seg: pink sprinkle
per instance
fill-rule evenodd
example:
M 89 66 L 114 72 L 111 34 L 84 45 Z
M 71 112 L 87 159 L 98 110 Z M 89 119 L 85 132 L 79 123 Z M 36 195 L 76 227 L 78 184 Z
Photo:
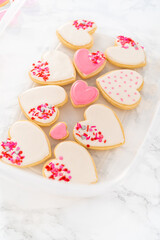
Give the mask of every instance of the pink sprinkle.
M 110 76 L 106 77 L 109 79 L 110 79 Z
M 126 81 L 124 81 L 124 84 L 126 84 Z
M 136 91 L 134 94 L 137 95 Z
M 127 92 L 127 90 L 124 90 L 124 92 Z
M 126 74 L 125 76 L 127 77 L 129 75 Z
M 133 79 L 130 79 L 130 81 L 133 81 Z
M 123 102 L 123 98 L 119 99 Z
M 135 101 L 135 99 L 132 100 Z
M 133 75 L 133 72 L 130 72 L 131 75 Z
M 119 95 L 119 93 L 116 93 L 116 95 Z
M 127 96 L 130 97 L 130 95 Z
M 118 86 L 121 87 L 121 85 Z
M 108 82 L 108 84 L 111 84 L 111 82 Z
M 108 93 L 111 94 L 111 92 Z
M 106 85 L 105 88 L 106 89 L 107 89 Z
M 114 89 L 114 87 L 111 88 Z
M 130 88 L 133 86 L 129 85 Z
M 123 77 L 120 77 L 120 79 L 123 79 Z
M 102 80 L 102 82 L 105 82 L 105 80 Z
M 59 156 L 59 160 L 63 160 L 63 156 Z
M 117 80 L 114 80 L 114 82 L 117 82 Z
M 136 86 L 138 83 L 139 82 L 135 82 Z

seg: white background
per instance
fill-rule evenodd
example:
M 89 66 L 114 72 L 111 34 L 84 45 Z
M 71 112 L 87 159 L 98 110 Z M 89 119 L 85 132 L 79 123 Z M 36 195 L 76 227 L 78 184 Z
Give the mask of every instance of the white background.
M 51 208 L 34 210 L 35 209 L 26 210 L 5 202 L 2 193 L 0 196 L 0 240 L 85 240 L 160 240 L 160 129 L 159 125 L 160 111 L 147 139 L 139 158 L 139 162 L 134 171 L 124 178 L 120 184 L 102 196 L 74 203 L 73 205 L 62 209 L 55 209 Z M 141 40 L 145 39 L 145 44 L 152 49 L 155 60 L 155 68 L 152 75 L 159 81 L 160 57 L 160 29 L 159 25 L 160 21 L 160 1 L 152 0 L 116 0 L 109 1 L 105 0 L 80 0 L 60 0 L 54 1 L 48 0 L 30 1 L 25 6 L 25 16 L 19 16 L 16 21 L 9 26 L 5 34 L 8 34 L 8 42 L 4 41 L 3 44 L 9 44 L 10 49 L 14 48 L 12 41 L 16 44 L 16 38 L 19 45 L 18 36 L 23 29 L 28 29 L 28 34 L 19 47 L 27 51 L 25 48 L 25 41 L 31 41 L 32 44 L 41 46 L 42 37 L 52 25 L 52 31 L 49 32 L 46 38 L 55 32 L 56 28 L 68 20 L 76 18 L 89 18 L 94 20 L 97 24 L 100 32 L 104 32 L 107 26 L 109 34 L 118 35 L 130 32 Z M 55 15 L 55 21 L 49 26 L 44 26 L 50 13 Z M 29 26 L 35 27 L 35 35 L 30 36 Z M 43 20 L 44 23 L 41 29 L 37 28 L 38 22 Z M 28 18 L 28 25 L 24 24 L 23 17 Z M 13 119 L 7 117 L 6 125 Z M 39 8 L 43 9 L 41 14 L 37 14 Z M 36 42 L 39 37 L 39 44 Z M 10 110 L 7 115 L 10 116 Z

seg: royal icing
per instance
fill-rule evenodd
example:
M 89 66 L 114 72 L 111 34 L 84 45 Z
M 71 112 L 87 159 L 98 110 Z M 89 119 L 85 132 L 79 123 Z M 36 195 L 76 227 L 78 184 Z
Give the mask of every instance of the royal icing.
M 109 47 L 106 51 L 106 57 L 114 62 L 119 63 L 125 65 L 130 65 L 137 66 L 135 65 L 145 64 L 145 54 L 142 46 L 138 45 L 140 44 L 136 42 L 130 38 L 129 38 L 122 36 L 118 36 L 116 40 L 116 46 L 112 47 Z
M 97 79 L 97 83 L 100 88 L 101 89 L 110 97 L 117 102 L 124 105 L 131 105 L 135 104 L 139 101 L 141 97 L 139 92 L 136 90 L 140 88 L 143 83 L 143 79 L 141 75 L 135 71 L 131 70 L 121 69 L 123 70 L 119 70 L 113 71 L 102 76 Z
M 40 161 L 44 159 L 47 159 L 50 155 L 50 147 L 46 137 L 41 129 L 36 125 L 29 121 L 18 121 L 11 126 L 9 133 L 9 137 L 6 141 L 2 141 L 0 145 L 0 159 L 6 163 L 17 166 L 22 167 L 26 167 L 29 165 L 35 165 Z
M 67 96 L 65 91 L 62 87 L 58 86 L 54 86 L 50 85 L 50 86 L 35 87 L 26 91 L 19 96 L 19 102 L 21 107 L 24 112 L 31 120 L 35 120 L 38 124 L 43 123 L 45 124 L 52 123 L 57 116 L 58 110 L 58 105 L 63 105 L 67 99 Z
M 43 169 L 44 169 L 44 176 L 53 180 L 65 182 L 80 183 L 86 184 L 93 183 L 97 181 L 97 176 L 96 171 L 93 160 L 92 159 L 90 155 L 86 149 L 75 142 L 69 141 L 64 141 L 66 142 L 62 142 L 56 146 L 54 153 L 55 153 L 56 159 L 54 159 L 46 163 Z
M 77 68 L 82 74 L 86 76 L 89 75 L 94 72 L 98 70 L 105 62 L 105 57 L 103 53 L 99 51 L 91 53 L 86 49 L 81 49 L 77 50 L 74 57 L 74 61 Z
M 94 87 L 88 86 L 86 82 L 81 80 L 78 80 L 72 85 L 70 93 L 71 99 L 74 105 L 79 106 L 87 105 L 90 104 L 96 100 L 99 94 L 98 89 Z
M 111 109 L 104 105 L 98 104 L 94 104 L 87 108 L 85 112 L 85 119 L 87 120 L 77 123 L 74 128 L 73 133 L 76 140 L 81 143 L 86 147 L 90 148 L 91 147 L 95 148 L 97 147 L 99 148 L 116 147 L 116 145 L 120 145 L 124 143 L 124 135 L 122 127 L 115 114 Z
M 52 129 L 50 131 L 50 136 L 54 139 L 55 139 L 59 140 L 67 137 L 68 133 L 66 124 L 63 122 L 61 122 L 52 127 Z
M 73 78 L 73 82 L 75 78 L 75 71 L 72 63 L 69 57 L 64 53 L 60 51 L 56 50 L 53 50 L 44 54 L 42 60 L 40 60 L 37 62 L 32 64 L 32 66 L 30 69 L 30 73 L 31 77 L 40 83 L 47 84 L 59 82 L 62 83 L 65 81 Z
M 88 32 L 89 32 L 95 28 L 96 28 L 96 24 L 94 22 L 85 20 L 74 20 L 76 21 L 69 22 L 60 27 L 57 31 L 61 36 L 64 40 L 73 45 L 80 46 L 82 46 L 88 44 L 92 41 L 92 37 L 91 36 Z

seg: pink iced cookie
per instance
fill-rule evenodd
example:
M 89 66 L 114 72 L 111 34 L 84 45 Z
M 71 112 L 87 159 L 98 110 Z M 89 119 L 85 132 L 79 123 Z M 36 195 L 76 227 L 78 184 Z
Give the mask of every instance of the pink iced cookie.
M 64 139 L 68 137 L 69 133 L 67 129 L 67 126 L 65 122 L 60 122 L 58 123 L 52 127 L 49 134 L 53 139 L 60 140 Z
M 99 95 L 99 92 L 97 88 L 90 86 L 84 81 L 81 80 L 77 80 L 72 86 L 70 91 L 70 95 L 71 101 L 73 105 L 73 106 L 78 107 L 83 107 L 92 103 L 96 101 Z
M 141 100 L 141 94 L 138 92 L 142 89 L 144 81 L 142 77 L 138 72 L 131 70 L 123 69 L 121 70 L 117 70 L 109 72 L 103 75 L 96 80 L 97 85 L 102 94 L 106 99 L 108 101 L 115 106 L 119 108 L 128 110 L 137 107 Z
M 80 49 L 76 51 L 74 57 L 74 64 L 79 74 L 82 78 L 86 79 L 98 74 L 104 67 L 106 62 L 105 57 L 103 53 L 99 51 L 91 53 L 86 49 Z

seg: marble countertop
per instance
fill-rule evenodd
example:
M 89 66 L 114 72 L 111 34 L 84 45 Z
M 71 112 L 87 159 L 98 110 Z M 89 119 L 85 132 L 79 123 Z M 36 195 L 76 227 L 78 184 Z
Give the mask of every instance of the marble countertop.
M 64 208 L 58 209 L 51 208 L 39 209 L 23 209 L 5 201 L 4 197 L 1 193 L 3 182 L 0 180 L 0 240 L 84 240 L 129 240 L 160 240 L 160 128 L 159 124 L 160 114 L 160 109 L 143 147 L 143 151 L 140 152 L 138 163 L 133 171 L 124 178 L 122 182 L 103 195 L 98 197 L 82 200 Z M 44 23 L 49 14 L 54 14 L 55 20 L 51 26 L 55 32 L 57 24 L 60 25 L 70 18 L 87 17 L 94 19 L 97 23 L 101 32 L 103 32 L 104 26 L 107 26 L 109 34 L 123 34 L 129 31 L 140 39 L 145 37 L 150 48 L 153 48 L 153 53 L 157 61 L 155 61 L 155 75 L 159 77 L 160 71 L 160 59 L 159 55 L 160 49 L 160 30 L 158 25 L 160 12 L 160 2 L 155 0 L 116 0 L 109 1 L 103 0 L 95 0 L 91 1 L 87 0 L 70 0 L 52 1 L 30 0 L 25 7 L 26 17 L 30 19 L 36 27 L 37 21 L 44 19 Z M 7 28 L 6 33 L 10 37 L 7 43 L 11 44 L 11 40 L 15 38 L 16 34 L 23 28 L 27 29 L 29 25 L 23 25 L 23 20 L 20 15 L 21 24 L 16 20 L 16 28 L 13 23 Z M 34 32 L 39 35 L 39 47 L 41 42 L 41 34 L 43 34 L 43 28 Z M 39 8 L 43 9 L 39 15 L 38 12 Z M 31 37 L 34 45 L 34 36 Z M 33 17 L 35 12 L 35 20 Z

